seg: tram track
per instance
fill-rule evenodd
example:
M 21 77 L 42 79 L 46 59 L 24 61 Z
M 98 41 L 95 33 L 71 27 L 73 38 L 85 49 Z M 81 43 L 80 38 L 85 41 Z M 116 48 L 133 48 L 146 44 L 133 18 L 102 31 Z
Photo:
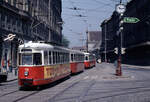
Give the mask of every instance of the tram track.
M 0 95 L 0 97 L 3 97 L 7 95 L 12 94 L 19 91 L 20 90 L 14 90 L 16 91 L 9 92 L 2 95 Z
M 0 86 L 0 90 L 6 89 L 13 86 L 17 86 L 17 82 L 10 82 L 12 83 L 8 82 L 10 83 L 1 83 Z
M 0 98 L 7 97 L 11 96 L 12 94 L 17 96 L 18 95 L 22 94 L 22 95 L 17 97 L 20 97 L 10 101 L 13 102 L 18 102 L 31 96 L 36 94 L 40 92 L 41 91 L 36 91 L 32 92 L 34 91 L 31 92 L 27 91 L 30 93 L 24 92 L 26 91 L 14 90 L 16 91 L 9 92 L 2 95 L 0 95 Z
M 24 96 L 17 99 L 13 100 L 13 102 L 18 102 L 31 96 L 36 94 L 40 92 L 41 91 L 38 91 L 30 93 L 29 94 Z
M 72 84 L 61 91 L 47 101 L 48 102 L 57 102 L 58 99 L 58 102 L 60 98 L 62 100 L 64 99 L 60 97 L 68 91 L 72 91 L 70 90 L 75 89 L 75 86 L 78 85 L 76 88 L 79 88 L 77 87 L 81 85 L 79 83 L 81 82 L 81 84 L 85 83 L 83 82 L 81 80 L 79 81 L 78 81 Z M 86 86 L 81 90 L 83 90 L 78 96 L 74 96 L 71 98 L 76 98 L 75 101 L 76 102 L 83 102 L 84 97 L 88 94 L 88 92 L 91 88 L 96 82 L 95 80 L 92 80 L 87 83 L 86 81 Z
M 83 89 L 83 91 L 79 96 L 79 98 L 77 98 L 76 102 L 82 102 L 84 98 L 88 93 L 88 92 L 90 89 L 96 82 L 95 80 L 91 80 L 87 86 Z
M 69 86 L 58 93 L 54 96 L 47 101 L 49 102 L 54 102 L 56 98 L 63 94 L 65 92 L 79 83 L 81 81 L 78 81 L 74 83 Z

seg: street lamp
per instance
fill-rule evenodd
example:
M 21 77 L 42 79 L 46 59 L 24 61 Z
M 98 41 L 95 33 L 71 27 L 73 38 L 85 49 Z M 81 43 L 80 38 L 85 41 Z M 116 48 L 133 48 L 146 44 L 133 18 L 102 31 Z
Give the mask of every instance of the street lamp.
M 107 27 L 106 23 L 108 22 L 106 20 L 105 23 L 105 61 L 107 64 L 107 54 L 106 56 L 107 52 L 107 43 L 106 39 L 107 37 L 106 38 L 107 32 L 106 33 L 107 29 L 106 27 Z
M 116 71 L 116 75 L 118 76 L 122 76 L 122 70 L 121 65 L 121 61 L 122 57 L 121 59 L 122 55 L 121 57 L 122 51 L 122 39 L 123 41 L 122 37 L 123 31 L 122 33 L 123 27 L 123 20 L 122 22 L 124 11 L 125 13 L 126 8 L 124 4 L 122 4 L 122 0 L 120 0 L 120 4 L 116 5 L 116 11 L 120 14 L 119 19 L 120 23 L 119 21 L 119 36 L 118 34 L 119 38 L 120 43 L 119 41 L 118 52 L 118 63 Z

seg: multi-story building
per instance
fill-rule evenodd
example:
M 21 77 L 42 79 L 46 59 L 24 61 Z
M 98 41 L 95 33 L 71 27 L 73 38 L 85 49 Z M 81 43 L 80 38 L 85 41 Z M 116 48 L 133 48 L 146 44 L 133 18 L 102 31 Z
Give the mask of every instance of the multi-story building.
M 122 35 L 122 47 L 126 48 L 124 56 L 123 54 L 122 56 L 122 60 L 124 63 L 139 64 L 146 64 L 144 65 L 150 64 L 149 62 L 150 50 L 150 29 L 150 19 L 149 21 L 150 15 L 150 7 L 149 5 L 150 1 L 148 0 L 142 0 L 144 1 L 138 0 L 130 0 L 127 4 L 126 6 L 126 10 L 124 14 L 124 17 L 135 17 L 139 19 L 140 19 L 140 21 L 136 23 L 124 23 L 123 26 L 124 27 Z M 106 21 L 108 22 L 103 22 L 101 26 L 102 28 L 102 45 L 101 45 L 103 49 L 101 49 L 102 56 L 104 56 L 104 54 L 108 57 L 110 57 L 110 56 L 107 52 L 108 52 L 118 46 L 119 42 L 118 34 L 119 26 L 119 18 L 117 13 L 113 13 L 113 14 L 109 20 Z M 113 40 L 112 42 L 111 40 L 109 44 L 109 38 L 107 38 L 108 36 L 114 39 Z M 105 53 L 102 53 L 106 51 L 106 55 Z M 104 46 L 108 45 L 107 46 L 107 47 Z M 108 23 L 111 22 L 113 23 Z M 105 36 L 106 34 L 106 38 Z M 113 43 L 114 42 L 116 43 Z
M 61 0 L 0 0 L 0 40 L 0 55 L 1 67 L 4 67 L 11 71 L 12 68 L 16 68 L 17 64 L 17 50 L 19 42 L 24 42 L 32 40 L 32 41 L 43 40 L 41 41 L 51 42 L 51 43 L 60 45 L 61 44 L 62 28 L 61 24 L 62 24 L 61 12 L 62 12 Z M 16 35 L 14 39 L 10 41 L 9 40 L 5 41 L 3 40 L 10 34 Z
M 100 44 L 101 44 L 101 31 L 88 31 L 88 51 L 94 51 L 95 49 L 99 49 L 100 46 L 96 46 Z
M 88 51 L 94 53 L 98 59 L 99 55 L 99 52 L 102 39 L 101 35 L 102 37 L 101 33 L 102 35 L 101 31 L 88 31 Z
M 102 61 L 106 61 L 113 62 L 116 58 L 117 57 L 115 53 L 114 52 L 114 48 L 117 47 L 118 42 L 117 42 L 118 40 L 117 39 L 118 35 L 117 37 L 117 32 L 119 25 L 118 27 L 119 21 L 118 17 L 119 19 L 119 17 L 117 13 L 118 12 L 113 12 L 112 16 L 108 19 L 104 20 L 101 24 L 102 32 L 102 40 L 100 52 Z

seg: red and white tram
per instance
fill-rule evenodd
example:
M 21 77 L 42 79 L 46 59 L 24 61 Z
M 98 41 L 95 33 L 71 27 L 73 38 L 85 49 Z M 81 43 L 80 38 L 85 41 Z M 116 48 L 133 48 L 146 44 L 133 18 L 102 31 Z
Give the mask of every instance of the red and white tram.
M 19 64 L 18 69 L 19 69 L 18 76 L 18 80 L 19 84 L 21 87 L 28 86 L 38 86 L 46 84 L 48 84 L 55 81 L 70 75 L 71 71 L 70 69 L 69 58 L 69 51 L 63 48 L 64 47 L 59 47 L 53 46 L 49 44 L 37 42 L 29 42 L 19 46 L 18 63 Z
M 94 54 L 88 53 L 84 53 L 84 57 L 85 55 L 84 60 L 84 64 L 85 68 L 91 68 L 96 66 L 96 59 Z
M 72 50 L 70 50 L 70 66 L 72 74 L 73 74 L 84 71 L 84 53 L 80 51 Z

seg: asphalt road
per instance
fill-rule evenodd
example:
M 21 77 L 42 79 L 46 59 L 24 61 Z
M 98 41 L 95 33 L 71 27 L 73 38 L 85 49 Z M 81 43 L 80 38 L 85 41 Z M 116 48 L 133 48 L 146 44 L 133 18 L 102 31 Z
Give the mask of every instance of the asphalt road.
M 122 67 L 123 71 L 123 76 L 119 77 L 115 76 L 115 67 L 111 64 L 103 63 L 101 64 L 97 64 L 97 66 L 91 69 L 86 70 L 82 73 L 80 73 L 71 77 L 72 78 L 62 80 L 56 83 L 55 83 L 48 85 L 42 87 L 41 90 L 32 89 L 28 89 L 23 91 L 19 91 L 18 89 L 17 80 L 0 84 L 0 102 L 150 102 L 150 70 L 147 66 L 147 68 L 143 68 L 135 66 L 124 66 Z

